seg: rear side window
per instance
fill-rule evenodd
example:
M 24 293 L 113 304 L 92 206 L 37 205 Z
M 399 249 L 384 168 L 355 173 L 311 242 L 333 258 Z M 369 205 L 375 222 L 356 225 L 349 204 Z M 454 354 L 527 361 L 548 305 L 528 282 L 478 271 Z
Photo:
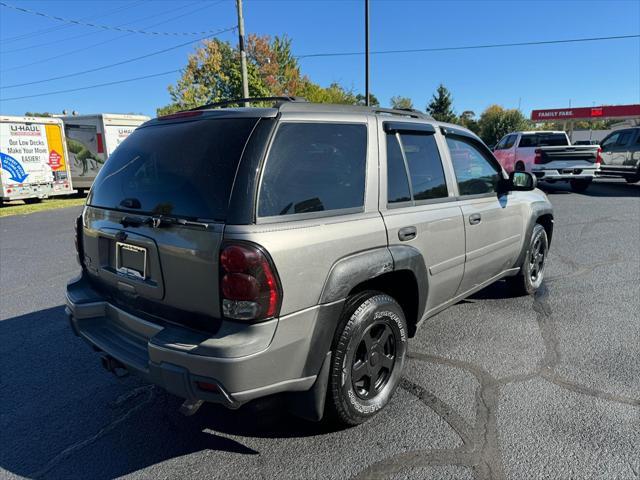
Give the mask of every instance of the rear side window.
M 387 133 L 387 203 L 391 204 L 412 201 L 416 202 L 447 197 L 448 193 L 445 177 L 441 160 L 434 136 L 430 134 L 400 132 L 400 133 Z M 410 186 L 407 176 L 409 172 Z
M 410 134 L 400 133 L 400 139 L 407 163 L 411 179 L 413 198 L 416 201 L 442 198 L 448 196 L 442 163 L 440 157 L 436 143 L 433 135 L 415 134 Z
M 389 204 L 405 202 L 412 200 L 410 192 L 406 169 L 400 145 L 396 134 L 387 134 L 387 196 Z
M 267 159 L 260 189 L 258 215 L 264 217 L 356 208 L 364 207 L 367 130 L 365 124 L 311 123 L 282 123 L 278 129 Z
M 89 205 L 110 209 L 127 210 L 143 213 L 168 215 L 200 219 L 225 220 L 233 181 L 242 152 L 258 119 L 210 119 L 154 125 L 137 129 L 117 147 L 97 176 L 88 201 Z

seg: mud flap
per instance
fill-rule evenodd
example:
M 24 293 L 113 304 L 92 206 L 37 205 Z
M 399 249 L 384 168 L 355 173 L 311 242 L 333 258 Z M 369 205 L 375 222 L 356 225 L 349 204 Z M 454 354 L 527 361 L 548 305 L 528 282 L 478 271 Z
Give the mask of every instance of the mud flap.
M 310 390 L 302 392 L 294 392 L 287 394 L 286 398 L 287 402 L 287 409 L 294 415 L 307 420 L 314 421 L 320 421 L 323 417 L 327 389 L 329 376 L 332 352 L 328 352 L 326 355 L 319 373 L 315 382 Z

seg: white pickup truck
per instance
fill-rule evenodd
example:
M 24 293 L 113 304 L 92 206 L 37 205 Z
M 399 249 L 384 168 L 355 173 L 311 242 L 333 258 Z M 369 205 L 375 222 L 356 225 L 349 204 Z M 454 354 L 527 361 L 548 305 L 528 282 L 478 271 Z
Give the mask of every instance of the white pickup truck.
M 586 190 L 595 176 L 600 167 L 601 160 L 601 148 L 597 145 L 572 145 L 564 131 L 523 131 L 509 133 L 503 137 L 493 150 L 495 156 L 507 172 L 518 171 L 526 171 L 535 174 L 538 179 L 547 182 L 569 182 L 573 190 L 579 192 Z

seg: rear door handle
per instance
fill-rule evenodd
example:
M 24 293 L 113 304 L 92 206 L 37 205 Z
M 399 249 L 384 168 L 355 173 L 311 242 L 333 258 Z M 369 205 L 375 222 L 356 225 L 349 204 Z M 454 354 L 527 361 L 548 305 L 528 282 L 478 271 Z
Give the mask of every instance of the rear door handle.
M 480 223 L 481 221 L 481 214 L 477 213 L 469 216 L 469 222 L 471 225 L 475 225 Z
M 417 235 L 417 231 L 416 227 L 412 226 L 408 227 L 405 227 L 398 230 L 398 237 L 400 241 L 406 241 L 414 239 Z

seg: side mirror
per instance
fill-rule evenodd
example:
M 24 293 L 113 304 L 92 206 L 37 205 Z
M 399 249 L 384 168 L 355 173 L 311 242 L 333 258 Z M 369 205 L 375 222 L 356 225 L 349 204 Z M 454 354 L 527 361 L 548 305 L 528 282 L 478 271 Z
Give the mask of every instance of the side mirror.
M 535 189 L 537 185 L 537 178 L 532 174 L 528 172 L 516 171 L 509 174 L 509 190 L 514 191 L 529 191 Z

